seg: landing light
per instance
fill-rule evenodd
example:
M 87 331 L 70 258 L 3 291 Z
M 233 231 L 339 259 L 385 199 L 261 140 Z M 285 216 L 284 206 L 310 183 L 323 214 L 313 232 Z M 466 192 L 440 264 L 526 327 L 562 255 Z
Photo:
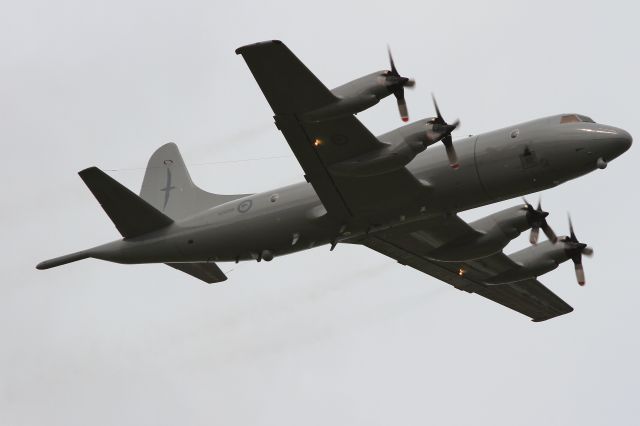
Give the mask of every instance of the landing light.
M 323 141 L 321 139 L 317 138 L 316 138 L 313 143 L 313 145 L 316 147 L 320 147 L 318 146 L 322 145 Z
M 466 272 L 464 268 L 461 267 L 458 271 L 458 275 L 462 277 L 463 275 L 464 277 L 465 272 Z

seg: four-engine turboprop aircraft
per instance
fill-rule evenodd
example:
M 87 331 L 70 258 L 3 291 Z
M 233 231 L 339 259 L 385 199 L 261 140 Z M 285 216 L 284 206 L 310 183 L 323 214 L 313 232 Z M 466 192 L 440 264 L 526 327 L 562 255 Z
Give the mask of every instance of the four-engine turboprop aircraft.
M 36 268 L 45 269 L 90 257 L 121 263 L 164 263 L 209 283 L 224 281 L 226 277 L 214 262 L 264 260 L 326 244 L 350 243 L 364 245 L 464 291 L 479 294 L 540 322 L 569 312 L 573 309 L 536 279 L 571 258 L 579 283 L 584 284 L 581 256 L 593 251 L 578 240 L 571 226 L 569 236 L 558 238 L 545 221 L 546 212 L 525 202 L 468 224 L 458 217 L 457 212 L 546 189 L 600 168 L 630 148 L 632 137 L 622 129 L 597 123 L 582 114 L 563 114 L 543 118 L 451 142 L 451 133 L 457 125 L 446 123 L 436 106 L 437 117 L 420 120 L 375 138 L 353 115 L 394 93 L 404 120 L 408 115 L 402 88 L 413 86 L 412 81 L 399 75 L 392 60 L 390 71 L 379 71 L 332 90 L 327 89 L 281 41 L 268 41 L 239 48 L 236 52 L 243 57 L 274 112 L 276 127 L 281 131 L 304 170 L 306 181 L 259 194 L 219 195 L 205 192 L 193 184 L 175 144 L 165 144 L 150 158 L 139 197 L 94 166 L 78 173 L 122 234 L 123 239 L 40 263 Z M 501 252 L 508 242 L 530 228 L 532 246 L 509 256 Z M 537 244 L 540 228 L 550 240 Z M 423 155 L 416 155 L 440 141 Z

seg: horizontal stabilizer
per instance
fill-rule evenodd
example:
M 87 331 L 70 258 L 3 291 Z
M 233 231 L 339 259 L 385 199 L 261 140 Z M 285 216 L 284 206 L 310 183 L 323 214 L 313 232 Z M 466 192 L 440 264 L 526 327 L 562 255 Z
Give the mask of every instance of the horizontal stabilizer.
M 79 172 L 80 176 L 96 198 L 123 237 L 132 238 L 161 229 L 173 223 L 172 219 L 162 213 L 131 191 L 96 167 L 92 167 Z
M 227 280 L 226 276 L 214 262 L 198 262 L 196 263 L 167 263 L 167 265 L 171 267 L 186 273 L 207 283 L 215 283 Z

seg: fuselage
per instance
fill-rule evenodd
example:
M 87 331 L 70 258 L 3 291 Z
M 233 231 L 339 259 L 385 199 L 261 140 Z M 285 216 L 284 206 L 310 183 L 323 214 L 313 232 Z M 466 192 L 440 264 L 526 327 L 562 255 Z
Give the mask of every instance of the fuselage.
M 186 218 L 163 230 L 136 239 L 116 241 L 93 249 L 93 257 L 123 263 L 226 261 L 261 260 L 267 254 L 276 257 L 326 244 L 341 242 L 383 226 L 390 226 L 435 215 L 458 212 L 546 189 L 606 166 L 608 162 L 625 152 L 631 145 L 631 136 L 622 129 L 593 122 L 586 117 L 574 114 L 564 114 L 530 121 L 490 132 L 459 139 L 454 143 L 460 166 L 456 171 L 449 167 L 444 147 L 435 144 L 416 157 L 407 167 L 418 180 L 425 185 L 423 209 L 405 214 L 384 224 L 348 223 L 338 222 L 327 213 L 311 184 L 303 182 L 248 196 L 220 205 Z

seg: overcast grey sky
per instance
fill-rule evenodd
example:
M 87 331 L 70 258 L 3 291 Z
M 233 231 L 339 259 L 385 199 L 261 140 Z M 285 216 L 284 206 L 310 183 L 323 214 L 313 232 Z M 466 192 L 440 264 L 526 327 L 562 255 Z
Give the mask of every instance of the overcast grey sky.
M 0 138 L 7 160 L 0 171 L 3 187 L 0 312 L 0 424 L 5 425 L 420 425 L 540 425 L 638 424 L 640 343 L 638 339 L 640 283 L 637 277 L 638 151 L 636 146 L 605 169 L 543 193 L 554 229 L 566 233 L 566 212 L 571 210 L 578 236 L 595 247 L 596 257 L 584 261 L 589 285 L 579 289 L 569 263 L 541 279 L 576 309 L 572 314 L 540 324 L 474 295 L 468 295 L 362 247 L 339 246 L 332 254 L 325 247 L 259 264 L 222 265 L 230 280 L 212 287 L 162 265 L 127 266 L 87 260 L 44 272 L 34 270 L 38 261 L 118 238 L 118 233 L 75 172 L 95 164 L 137 192 L 147 159 L 158 146 L 172 140 L 179 144 L 196 183 L 216 193 L 257 192 L 301 180 L 302 171 L 272 123 L 271 111 L 242 59 L 233 53 L 237 46 L 266 39 L 282 39 L 330 88 L 386 66 L 386 44 L 392 46 L 399 71 L 416 78 L 417 88 L 406 95 L 413 120 L 433 114 L 429 93 L 434 91 L 446 116 L 463 120 L 458 134 L 476 133 L 551 114 L 576 111 L 627 130 L 638 139 L 639 8 L 631 1 L 522 2 L 334 1 L 314 2 L 110 1 L 3 1 L 0 5 Z M 377 134 L 401 125 L 393 100 L 387 100 L 358 117 Z M 517 201 L 511 201 L 462 214 L 467 219 L 480 217 Z M 272 160 L 202 165 L 206 163 L 283 156 Z M 527 245 L 525 235 L 506 248 L 509 252 Z

